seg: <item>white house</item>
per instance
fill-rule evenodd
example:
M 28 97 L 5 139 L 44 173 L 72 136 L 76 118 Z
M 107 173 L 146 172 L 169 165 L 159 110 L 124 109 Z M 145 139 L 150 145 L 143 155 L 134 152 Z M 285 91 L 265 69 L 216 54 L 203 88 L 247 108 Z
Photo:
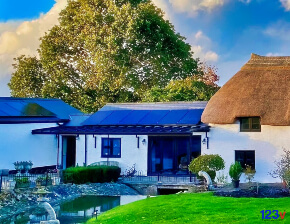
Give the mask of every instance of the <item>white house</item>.
M 52 167 L 57 165 L 58 136 L 52 135 L 31 135 L 32 130 L 42 128 L 57 126 L 65 123 L 70 120 L 70 114 L 82 114 L 81 112 L 58 99 L 38 99 L 22 98 L 0 97 L 0 169 L 14 169 L 13 163 L 17 161 L 27 161 L 31 160 L 34 164 L 33 167 Z
M 204 111 L 202 117 L 202 122 L 210 124 L 209 141 L 209 149 L 202 151 L 202 153 L 209 154 L 220 154 L 226 162 L 226 172 L 228 172 L 230 164 L 238 160 L 244 166 L 247 164 L 256 169 L 256 173 L 255 180 L 262 182 L 280 182 L 280 180 L 272 178 L 269 174 L 275 167 L 274 161 L 280 159 L 284 149 L 290 150 L 290 57 L 264 57 L 252 54 L 251 58 L 241 69 L 238 73 L 234 76 L 212 97 Z M 242 177 L 241 181 L 245 181 Z
M 12 159 L 5 161 L 5 168 L 20 157 L 26 160 L 32 160 L 34 155 L 39 160 L 41 164 L 54 165 L 64 168 L 79 165 L 87 165 L 97 162 L 117 161 L 123 172 L 136 164 L 136 169 L 146 175 L 179 175 L 188 173 L 187 166 L 191 160 L 201 154 L 220 154 L 226 163 L 225 174 L 227 174 L 231 163 L 237 161 L 241 162 L 242 166 L 249 165 L 256 170 L 255 180 L 268 183 L 273 182 L 280 182 L 280 180 L 272 178 L 269 174 L 275 167 L 274 161 L 280 159 L 284 149 L 290 149 L 290 57 L 263 57 L 253 54 L 248 63 L 215 94 L 209 102 L 185 102 L 108 104 L 92 115 L 79 114 L 68 118 L 68 114 L 79 112 L 71 108 L 66 115 L 66 121 L 58 122 L 52 119 L 49 115 L 44 118 L 42 123 L 38 122 L 22 124 L 2 124 L 1 142 L 11 142 L 0 145 L 2 152 L 8 153 Z M 55 114 L 54 108 L 49 108 L 37 101 L 36 103 Z M 10 138 L 17 139 L 14 143 Z M 15 159 L 10 155 L 16 155 Z M 12 127 L 17 127 L 17 131 Z
M 115 104 L 108 104 L 87 119 L 85 116 L 78 116 L 72 117 L 72 121 L 64 125 L 57 127 L 35 130 L 31 133 L 35 135 L 61 135 L 60 142 L 61 147 L 58 164 L 63 168 L 78 165 L 87 165 L 101 161 L 114 161 L 118 162 L 123 172 L 136 164 L 136 170 L 141 172 L 145 175 L 167 174 L 176 175 L 188 173 L 187 166 L 191 160 L 201 154 L 207 147 L 207 134 L 209 130 L 208 126 L 200 122 L 201 116 L 207 102 L 173 102 L 171 103 L 137 103 Z

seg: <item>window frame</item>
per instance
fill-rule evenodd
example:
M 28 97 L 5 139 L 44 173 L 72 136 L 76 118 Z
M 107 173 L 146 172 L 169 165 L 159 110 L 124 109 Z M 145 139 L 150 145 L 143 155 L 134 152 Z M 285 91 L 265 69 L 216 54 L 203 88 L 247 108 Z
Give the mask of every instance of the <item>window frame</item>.
M 260 117 L 240 117 L 240 132 L 261 132 L 261 126 Z M 259 120 L 259 129 L 254 129 L 253 126 L 253 118 L 258 118 Z M 248 119 L 249 123 L 249 129 L 244 129 L 243 127 L 243 123 L 242 120 L 244 119 Z
M 109 138 L 103 137 L 105 138 L 100 138 L 102 139 L 101 144 L 101 158 L 121 158 L 121 138 Z M 113 146 L 112 146 L 114 143 L 111 145 L 111 141 L 113 142 L 115 140 L 119 140 L 120 146 L 120 155 L 113 155 Z M 104 142 L 105 140 L 109 140 L 109 148 L 108 146 L 109 152 L 107 156 L 104 152 L 105 147 L 104 144 Z
M 248 165 L 250 165 L 252 169 L 255 169 L 256 167 L 256 151 L 254 150 L 235 150 L 235 163 L 236 161 L 241 163 L 241 165 L 245 170 L 247 164 Z M 247 158 L 246 154 L 250 152 L 253 152 L 254 157 L 253 160 L 253 165 L 249 164 L 248 164 L 245 162 L 247 159 Z M 237 152 L 242 153 L 240 152 L 244 153 L 244 161 L 242 164 L 241 162 L 237 160 Z

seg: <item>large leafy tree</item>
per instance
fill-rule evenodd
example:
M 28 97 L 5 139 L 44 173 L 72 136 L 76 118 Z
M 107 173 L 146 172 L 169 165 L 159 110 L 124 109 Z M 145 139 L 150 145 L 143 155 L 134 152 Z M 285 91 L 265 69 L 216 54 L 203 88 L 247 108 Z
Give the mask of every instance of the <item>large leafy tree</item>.
M 174 80 L 170 81 L 166 87 L 162 88 L 158 87 L 154 87 L 149 90 L 141 97 L 144 102 L 159 102 L 182 101 L 207 101 L 218 91 L 219 87 L 215 86 L 209 85 L 200 80 L 197 80 L 196 77 L 189 77 L 182 80 Z
M 163 18 L 163 12 L 149 0 L 69 0 L 66 8 L 60 13 L 59 24 L 55 26 L 41 38 L 41 44 L 39 50 L 39 59 L 22 56 L 16 59 L 15 70 L 9 84 L 12 96 L 31 97 L 52 97 L 61 98 L 66 102 L 86 112 L 92 112 L 108 102 L 134 102 L 144 98 L 144 93 L 156 88 L 164 89 L 173 80 L 182 80 L 192 77 L 203 76 L 198 67 L 198 61 L 193 59 L 189 44 L 185 43 L 185 38 L 176 33 L 171 23 Z
M 175 101 L 207 101 L 221 88 L 216 84 L 219 80 L 219 76 L 217 76 L 217 69 L 213 66 L 211 66 L 204 62 L 198 64 L 200 76 L 195 75 L 181 80 L 173 80 L 168 83 L 164 88 L 156 86 L 147 91 L 142 96 L 142 100 L 146 102 Z

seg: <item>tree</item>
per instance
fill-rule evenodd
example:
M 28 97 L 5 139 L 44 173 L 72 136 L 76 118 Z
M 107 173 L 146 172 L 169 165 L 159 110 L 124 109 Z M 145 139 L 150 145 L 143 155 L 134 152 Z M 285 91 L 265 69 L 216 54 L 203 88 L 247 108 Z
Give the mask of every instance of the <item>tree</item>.
M 200 73 L 202 74 L 202 75 L 200 79 L 202 81 L 207 85 L 213 86 L 214 87 L 218 87 L 217 83 L 219 80 L 219 76 L 217 74 L 217 68 L 215 66 L 211 66 L 206 63 L 207 62 L 203 62 L 199 64 Z
M 44 74 L 43 70 L 42 65 L 39 60 L 35 57 L 27 57 L 23 55 L 21 56 L 13 59 L 17 62 L 13 65 L 15 71 L 13 74 L 9 84 L 8 85 L 11 90 L 11 94 L 12 96 L 21 97 L 41 97 L 42 95 L 41 90 L 43 86 L 44 79 L 43 74 Z
M 199 174 L 198 173 L 199 171 L 203 171 L 208 173 L 212 180 L 214 181 L 214 180 L 216 176 L 216 172 L 225 168 L 225 163 L 221 156 L 217 154 L 204 154 L 206 155 L 201 155 L 191 161 L 189 165 L 189 169 L 191 172 Z
M 9 84 L 12 96 L 32 97 L 36 96 L 61 98 L 66 102 L 86 112 L 93 112 L 108 102 L 134 102 L 140 100 L 145 92 L 153 88 L 164 88 L 171 80 L 182 80 L 194 76 L 200 76 L 200 71 L 198 67 L 198 61 L 193 59 L 190 45 L 184 42 L 185 38 L 175 32 L 173 25 L 168 21 L 163 19 L 163 12 L 149 0 L 69 0 L 67 6 L 60 14 L 59 20 L 60 24 L 55 26 L 41 38 L 41 44 L 39 50 L 39 60 L 23 56 L 16 60 L 15 71 Z M 39 88 L 34 89 L 29 87 L 22 89 L 18 83 L 31 83 L 31 72 L 23 68 L 32 66 L 34 84 L 39 83 Z M 39 66 L 38 70 L 35 65 Z
M 146 92 L 143 96 L 142 100 L 145 102 L 178 101 L 207 101 L 218 91 L 219 87 L 217 86 L 209 85 L 200 80 L 193 76 L 194 77 L 189 77 L 182 80 L 174 80 L 170 82 L 165 88 L 154 87 Z

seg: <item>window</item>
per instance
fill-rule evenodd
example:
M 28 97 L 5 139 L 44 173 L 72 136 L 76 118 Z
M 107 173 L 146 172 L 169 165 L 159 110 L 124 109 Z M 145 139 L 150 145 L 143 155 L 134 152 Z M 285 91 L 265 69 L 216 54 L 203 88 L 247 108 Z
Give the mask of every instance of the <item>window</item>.
M 255 151 L 235 151 L 235 161 L 241 162 L 240 163 L 243 168 L 246 168 L 246 164 L 247 165 L 251 166 L 252 169 L 255 169 Z
M 246 118 L 240 118 L 240 131 L 243 132 L 259 132 L 261 131 L 260 118 L 258 117 L 250 117 Z
M 102 138 L 102 157 L 110 158 L 120 158 L 121 156 L 121 139 L 119 138 Z

